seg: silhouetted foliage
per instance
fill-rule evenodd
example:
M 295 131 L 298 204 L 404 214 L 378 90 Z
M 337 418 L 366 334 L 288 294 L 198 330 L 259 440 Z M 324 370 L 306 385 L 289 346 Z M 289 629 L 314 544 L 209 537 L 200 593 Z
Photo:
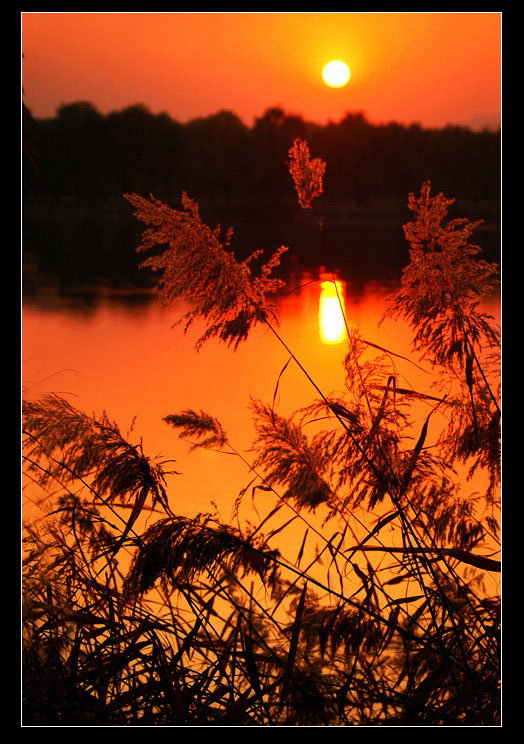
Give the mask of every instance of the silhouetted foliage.
M 206 319 L 206 331 L 197 343 L 197 348 L 210 337 L 216 336 L 235 347 L 246 338 L 251 327 L 267 318 L 273 312 L 273 306 L 266 297 L 275 292 L 284 282 L 270 277 L 274 267 L 279 265 L 281 254 L 288 249 L 282 246 L 260 270 L 260 276 L 251 279 L 251 264 L 263 251 L 257 251 L 240 264 L 229 249 L 233 233 L 231 228 L 220 242 L 221 227 L 212 230 L 201 220 L 198 205 L 183 193 L 182 198 L 182 210 L 173 210 L 152 197 L 148 202 L 135 194 L 125 196 L 135 208 L 135 215 L 148 226 L 138 250 L 142 251 L 166 244 L 167 250 L 146 259 L 141 265 L 161 273 L 157 288 L 157 295 L 161 303 L 170 306 L 178 299 L 188 299 L 194 307 L 182 318 L 185 331 L 196 318 Z
M 41 523 L 26 525 L 23 621 L 24 723 L 28 725 L 405 726 L 492 726 L 500 724 L 500 596 L 487 579 L 500 570 L 498 544 L 500 413 L 497 380 L 498 331 L 491 317 L 477 315 L 477 302 L 494 288 L 495 268 L 477 257 L 478 249 L 467 242 L 476 225 L 462 219 L 443 223 L 450 202 L 424 182 L 419 196 L 408 197 L 415 219 L 404 227 L 412 254 L 398 293 L 391 298 L 391 312 L 406 317 L 414 330 L 414 354 L 434 366 L 437 395 L 398 386 L 391 351 L 365 341 L 357 329 L 348 326 L 344 392 L 327 397 L 276 331 L 264 295 L 275 287 L 269 273 L 281 255 L 277 249 L 256 278 L 201 219 L 197 204 L 182 195 L 183 211 L 175 211 L 156 198 L 128 197 L 146 228 L 139 250 L 168 247 L 149 260 L 160 273 L 159 297 L 168 302 L 192 292 L 192 314 L 208 322 L 202 343 L 212 337 L 238 346 L 255 322 L 265 324 L 310 381 L 318 399 L 289 417 L 258 400 L 251 405 L 256 429 L 251 461 L 234 447 L 221 423 L 209 413 L 187 409 L 163 419 L 194 446 L 241 458 L 253 477 L 235 499 L 231 525 L 216 514 L 181 517 L 175 506 L 180 495 L 167 489 L 167 462 L 147 455 L 107 417 L 86 416 L 57 395 L 23 404 L 26 481 L 50 511 Z M 302 206 L 310 209 L 325 239 L 316 204 L 323 188 L 324 162 L 310 157 L 308 144 L 298 137 L 290 151 L 290 169 Z M 248 492 L 264 496 L 246 519 L 239 516 Z M 284 124 L 276 109 L 260 127 L 271 134 Z M 488 478 L 485 495 L 472 490 L 471 473 Z M 365 120 L 358 117 L 345 123 L 355 136 L 366 132 Z M 447 422 L 440 436 L 428 427 L 444 409 Z M 300 527 L 298 552 L 289 536 L 289 526 Z M 239 307 L 249 312 L 237 328 Z M 445 341 L 437 344 L 432 324 Z

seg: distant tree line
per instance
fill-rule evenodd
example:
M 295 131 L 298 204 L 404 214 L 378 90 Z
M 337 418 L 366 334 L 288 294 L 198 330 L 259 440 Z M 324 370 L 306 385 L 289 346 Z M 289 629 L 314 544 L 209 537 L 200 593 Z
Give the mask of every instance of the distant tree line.
M 313 154 L 329 162 L 324 184 L 332 206 L 358 213 L 373 206 L 391 211 L 396 205 L 404 208 L 408 193 L 417 191 L 424 180 L 431 180 L 434 189 L 456 197 L 463 215 L 496 218 L 500 196 L 500 131 L 474 131 L 457 125 L 428 130 L 417 124 L 407 126 L 397 123 L 371 124 L 362 112 L 348 112 L 338 123 L 316 124 L 276 107 L 270 108 L 249 127 L 234 112 L 226 111 L 180 124 L 166 113 L 154 114 L 141 104 L 103 115 L 89 101 L 61 105 L 54 118 L 25 121 L 22 184 L 25 205 L 24 234 L 25 248 L 38 257 L 44 269 L 65 272 L 71 277 L 83 268 L 99 276 L 135 272 L 136 259 L 124 246 L 136 241 L 136 229 L 122 195 L 129 192 L 150 195 L 177 206 L 183 190 L 200 203 L 204 216 L 225 224 L 229 219 L 242 223 L 241 215 L 263 226 L 259 232 L 245 228 L 246 242 L 265 238 L 271 221 L 285 222 L 287 204 L 296 214 L 292 184 L 286 164 L 289 147 L 298 136 L 308 140 Z M 72 242 L 82 241 L 84 249 L 67 258 Z M 100 253 L 93 245 L 107 242 L 111 250 Z M 254 246 L 246 245 L 244 253 Z
M 430 178 L 436 189 L 468 199 L 487 201 L 499 198 L 500 133 L 486 130 L 478 132 L 459 126 L 428 130 L 415 123 L 409 126 L 396 123 L 371 124 L 362 113 L 347 113 L 338 123 L 316 124 L 278 108 L 270 108 L 249 127 L 229 110 L 181 124 L 165 113 L 154 114 L 141 104 L 103 115 L 91 103 L 79 102 L 60 106 L 54 119 L 36 120 L 33 129 L 34 156 L 40 177 L 27 162 L 24 169 L 24 191 L 30 195 L 74 196 L 96 201 L 128 192 L 154 193 L 160 198 L 178 199 L 183 188 L 202 201 L 233 200 L 241 202 L 248 200 L 293 198 L 292 185 L 285 169 L 288 149 L 297 137 L 307 138 L 313 152 L 331 164 L 326 173 L 326 191 L 337 201 L 352 201 L 362 204 L 374 199 L 395 198 L 405 199 L 407 193 L 419 188 L 422 180 Z

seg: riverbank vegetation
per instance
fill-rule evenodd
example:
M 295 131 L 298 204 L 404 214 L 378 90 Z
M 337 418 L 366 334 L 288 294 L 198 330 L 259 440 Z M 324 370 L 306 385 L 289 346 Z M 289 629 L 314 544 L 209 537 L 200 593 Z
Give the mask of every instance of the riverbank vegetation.
M 500 442 L 499 329 L 479 304 L 497 289 L 498 267 L 480 257 L 480 248 L 471 242 L 478 224 L 449 214 L 452 202 L 425 180 L 409 196 L 410 219 L 404 228 L 410 255 L 399 291 L 389 300 L 388 315 L 405 319 L 413 332 L 413 363 L 433 371 L 434 387 L 415 390 L 397 376 L 395 349 L 369 343 L 346 317 L 345 389 L 337 397 L 319 388 L 279 330 L 276 294 L 283 281 L 273 274 L 287 247 L 265 257 L 258 251 L 240 259 L 234 255 L 235 232 L 208 227 L 195 200 L 183 193 L 179 210 L 159 199 L 128 192 L 127 198 L 144 230 L 139 248 L 143 267 L 157 275 L 157 299 L 175 311 L 182 300 L 191 308 L 179 322 L 202 329 L 198 343 L 222 342 L 234 351 L 257 324 L 263 324 L 311 384 L 311 404 L 288 417 L 279 412 L 276 401 L 251 401 L 257 434 L 247 459 L 212 412 L 199 410 L 165 411 L 166 435 L 175 433 L 195 447 L 223 453 L 224 469 L 230 457 L 243 459 L 249 476 L 231 496 L 232 519 L 226 522 L 217 511 L 188 519 L 176 506 L 192 495 L 171 492 L 178 464 L 144 453 L 138 432 L 123 433 L 107 414 L 87 415 L 58 394 L 23 403 L 25 488 L 49 508 L 47 519 L 25 527 L 23 601 L 23 721 L 25 725 L 182 726 L 496 726 L 500 724 L 500 537 L 499 532 Z M 310 155 L 309 143 L 297 136 L 286 155 L 287 176 L 316 235 L 335 287 L 333 256 L 317 201 L 326 184 L 331 162 Z

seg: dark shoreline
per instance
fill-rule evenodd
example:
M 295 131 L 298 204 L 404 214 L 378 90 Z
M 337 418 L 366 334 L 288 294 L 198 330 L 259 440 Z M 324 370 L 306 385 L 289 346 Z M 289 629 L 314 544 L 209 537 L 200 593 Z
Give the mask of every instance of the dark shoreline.
M 125 199 L 86 204 L 75 198 L 25 198 L 23 208 L 22 286 L 24 294 L 31 295 L 47 286 L 60 290 L 104 285 L 118 292 L 125 288 L 138 294 L 154 287 L 155 278 L 152 272 L 138 269 L 143 256 L 136 253 L 142 231 Z M 409 259 L 409 249 L 402 226 L 412 218 L 409 210 L 397 200 L 384 200 L 361 207 L 326 202 L 320 205 L 332 263 L 344 279 L 350 279 L 362 284 L 373 280 L 398 282 Z M 266 257 L 281 245 L 289 246 L 276 275 L 283 277 L 295 271 L 310 270 L 325 264 L 327 260 L 316 224 L 311 214 L 299 210 L 294 203 L 270 207 L 246 201 L 243 205 L 201 205 L 202 218 L 212 227 L 221 224 L 224 230 L 232 225 L 234 231 L 231 249 L 239 261 L 261 247 Z M 494 204 L 459 204 L 453 205 L 454 216 L 485 220 L 476 230 L 471 241 L 482 249 L 481 257 L 490 262 L 500 263 L 500 223 Z

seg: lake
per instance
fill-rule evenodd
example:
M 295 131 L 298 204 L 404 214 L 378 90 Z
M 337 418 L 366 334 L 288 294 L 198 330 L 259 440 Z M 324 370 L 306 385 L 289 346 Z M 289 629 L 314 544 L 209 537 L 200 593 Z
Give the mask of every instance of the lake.
M 183 305 L 169 311 L 154 304 L 148 296 L 132 301 L 104 292 L 87 301 L 85 297 L 63 299 L 51 293 L 22 303 L 22 384 L 24 397 L 35 397 L 51 392 L 66 396 L 72 405 L 87 413 L 106 414 L 119 425 L 124 436 L 132 426 L 131 442 L 142 441 L 146 455 L 176 459 L 174 467 L 181 474 L 170 477 L 173 510 L 189 516 L 212 510 L 215 503 L 226 520 L 240 489 L 247 485 L 253 476 L 242 462 L 230 456 L 203 450 L 188 451 L 190 446 L 178 438 L 176 431 L 163 421 L 164 416 L 189 408 L 206 411 L 221 420 L 233 445 L 251 462 L 254 456 L 249 451 L 255 432 L 249 409 L 252 397 L 271 405 L 278 382 L 275 409 L 285 416 L 319 396 L 295 362 L 291 362 L 278 379 L 290 355 L 266 326 L 257 326 L 235 352 L 212 339 L 197 353 L 193 347 L 202 330 L 195 324 L 185 335 L 180 326 L 171 327 L 184 311 Z M 319 315 L 323 290 L 319 276 L 304 274 L 290 282 L 278 304 L 279 334 L 326 396 L 343 390 L 344 334 L 333 342 L 326 338 Z M 411 357 L 411 332 L 403 322 L 388 320 L 378 326 L 394 286 L 383 282 L 368 282 L 364 287 L 342 282 L 348 323 L 358 327 L 363 338 L 402 356 Z M 425 372 L 398 357 L 391 357 L 391 372 L 397 375 L 397 385 L 431 394 L 435 376 L 427 365 Z M 499 321 L 501 304 L 496 297 L 485 308 Z M 434 420 L 435 432 L 446 422 Z M 331 326 L 336 329 L 336 317 Z

